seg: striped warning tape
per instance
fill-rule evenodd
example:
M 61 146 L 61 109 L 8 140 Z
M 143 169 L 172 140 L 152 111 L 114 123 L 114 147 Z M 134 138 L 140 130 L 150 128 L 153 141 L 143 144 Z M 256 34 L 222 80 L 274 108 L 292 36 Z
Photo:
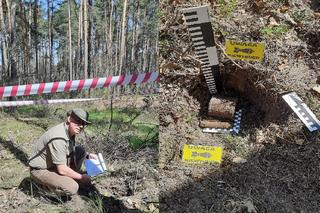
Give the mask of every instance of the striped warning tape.
M 102 98 L 88 98 L 84 99 L 62 99 L 44 100 L 32 100 L 14 101 L 4 101 L 0 102 L 0 107 L 11 107 L 18 106 L 35 105 L 39 105 L 54 104 L 65 103 L 78 102 L 93 101 L 102 100 Z
M 219 64 L 218 58 L 217 49 L 214 42 L 214 36 L 211 24 L 207 6 L 203 6 L 199 7 L 196 7 L 184 9 L 182 11 L 185 17 L 186 23 L 189 30 L 195 51 L 198 59 L 203 62 L 201 66 L 204 75 L 211 94 L 214 94 L 222 91 L 222 83 L 220 75 Z
M 54 93 L 59 92 L 65 92 L 77 90 L 81 90 L 106 87 L 118 85 L 121 86 L 132 84 L 137 84 L 148 83 L 156 81 L 159 81 L 159 72 L 148 72 L 150 73 L 135 74 L 129 75 L 111 76 L 103 78 L 86 79 L 69 81 L 57 82 L 34 84 L 21 85 L 0 87 L 0 98 L 6 97 L 23 96 L 38 94 Z
M 238 134 L 240 131 L 240 127 L 242 111 L 240 108 L 239 110 L 235 112 L 234 123 L 233 127 L 232 129 L 228 129 L 212 128 L 204 128 L 202 131 L 206 133 L 213 133 L 232 134 Z
M 85 98 L 83 99 L 62 99 L 42 100 L 31 100 L 11 101 L 0 101 L 0 107 L 13 107 L 17 106 L 36 105 L 44 105 L 51 104 L 68 103 L 77 102 L 94 101 L 103 100 L 103 98 Z M 129 95 L 147 95 L 152 94 L 159 93 L 159 88 L 149 88 L 144 90 L 133 92 L 124 93 L 118 94 L 113 94 L 112 97 L 119 97 Z

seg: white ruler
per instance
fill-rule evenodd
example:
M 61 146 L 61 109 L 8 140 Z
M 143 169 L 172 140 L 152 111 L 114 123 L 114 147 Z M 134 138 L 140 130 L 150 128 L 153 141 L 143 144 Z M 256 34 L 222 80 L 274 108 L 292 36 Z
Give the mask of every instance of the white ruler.
M 305 125 L 309 130 L 311 132 L 315 131 L 320 129 L 320 123 L 318 119 L 317 119 L 315 115 L 309 108 L 301 99 L 295 92 L 291 92 L 282 96 L 282 97 L 287 103 L 293 111 L 297 114 L 299 118 Z
M 207 6 L 202 6 L 200 7 L 196 7 L 184 9 L 183 8 L 182 12 L 185 18 L 186 24 L 189 30 L 195 51 L 197 59 L 202 61 L 201 67 L 211 94 L 214 94 L 218 92 L 222 91 L 222 81 L 220 76 L 219 63 L 218 58 L 217 49 L 214 42 L 214 36 L 209 15 Z

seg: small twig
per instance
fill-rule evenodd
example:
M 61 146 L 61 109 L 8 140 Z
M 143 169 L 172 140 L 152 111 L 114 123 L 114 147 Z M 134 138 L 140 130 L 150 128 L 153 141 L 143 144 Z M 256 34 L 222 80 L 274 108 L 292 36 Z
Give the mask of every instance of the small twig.
M 203 62 L 200 60 L 194 57 L 189 54 L 187 54 L 186 57 L 190 59 L 195 61 L 198 67 L 200 67 Z
M 113 120 L 113 101 L 114 87 L 113 87 L 111 91 L 110 104 L 110 124 L 108 130 L 107 138 L 108 138 L 111 131 Z
M 216 42 L 216 44 L 222 51 L 225 56 L 233 62 L 233 64 L 234 64 L 241 69 L 244 69 L 242 66 L 237 63 L 231 58 L 228 56 L 224 50 L 224 49 L 220 43 Z
M 169 47 L 169 49 L 173 51 L 181 57 L 186 58 L 188 58 L 195 61 L 198 67 L 200 67 L 200 66 L 202 63 L 202 61 L 198 59 L 197 59 L 189 54 L 185 53 L 187 52 L 182 52 L 182 51 L 172 47 Z

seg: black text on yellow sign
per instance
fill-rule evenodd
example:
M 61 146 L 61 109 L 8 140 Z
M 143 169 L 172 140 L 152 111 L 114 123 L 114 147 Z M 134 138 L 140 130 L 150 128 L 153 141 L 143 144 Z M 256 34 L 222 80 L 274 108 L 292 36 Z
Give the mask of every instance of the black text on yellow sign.
M 226 53 L 230 58 L 243 60 L 258 61 L 262 61 L 264 53 L 264 43 L 258 42 L 241 42 L 229 40 L 227 40 L 226 43 Z
M 185 144 L 184 146 L 182 158 L 183 162 L 192 163 L 204 164 L 208 164 L 216 162 L 217 163 L 221 163 L 222 155 L 222 151 L 223 151 L 222 147 L 211 146 L 189 145 Z

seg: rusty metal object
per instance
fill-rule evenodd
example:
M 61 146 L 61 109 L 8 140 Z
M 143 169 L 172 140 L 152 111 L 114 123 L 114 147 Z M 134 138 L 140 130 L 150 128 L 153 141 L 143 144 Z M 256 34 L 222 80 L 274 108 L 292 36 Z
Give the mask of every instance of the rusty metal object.
M 237 99 L 231 98 L 225 99 L 227 98 L 220 98 L 212 97 L 209 104 L 208 111 L 208 115 L 213 117 L 219 119 L 233 120 Z

